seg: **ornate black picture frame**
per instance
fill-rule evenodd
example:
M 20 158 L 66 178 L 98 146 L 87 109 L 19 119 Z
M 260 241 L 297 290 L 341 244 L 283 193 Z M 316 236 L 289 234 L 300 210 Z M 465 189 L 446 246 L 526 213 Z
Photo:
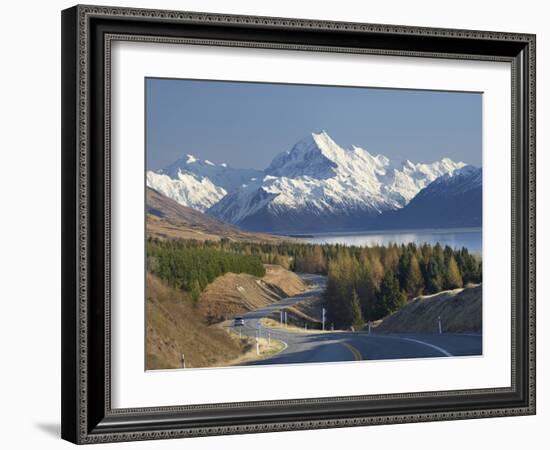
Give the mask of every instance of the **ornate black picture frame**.
M 535 35 L 524 34 L 321 21 L 90 6 L 76 6 L 62 12 L 62 412 L 62 437 L 78 444 L 230 434 L 521 415 L 535 414 Z M 185 406 L 115 409 L 111 408 L 110 299 L 110 45 L 117 40 L 228 46 L 371 54 L 510 62 L 512 67 L 512 212 L 512 360 L 511 387 L 503 388 L 305 399 Z

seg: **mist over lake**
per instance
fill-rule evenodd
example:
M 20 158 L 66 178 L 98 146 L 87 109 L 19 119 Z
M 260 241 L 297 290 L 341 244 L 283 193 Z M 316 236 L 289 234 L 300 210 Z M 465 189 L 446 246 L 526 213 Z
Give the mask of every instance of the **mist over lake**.
M 438 243 L 443 247 L 447 245 L 455 249 L 466 248 L 472 253 L 482 253 L 482 232 L 481 228 L 465 228 L 463 229 L 399 230 L 345 233 L 340 232 L 336 233 L 328 233 L 310 234 L 302 238 L 305 242 L 320 244 L 340 244 L 352 246 L 364 246 L 387 245 L 394 243 L 399 245 L 402 244 L 414 243 L 418 245 L 427 244 L 434 245 Z

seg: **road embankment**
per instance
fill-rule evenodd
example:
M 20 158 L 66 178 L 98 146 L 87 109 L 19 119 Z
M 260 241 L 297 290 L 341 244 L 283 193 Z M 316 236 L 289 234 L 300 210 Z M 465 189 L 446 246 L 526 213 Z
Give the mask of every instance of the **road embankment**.
M 265 264 L 266 272 L 265 277 L 259 278 L 246 274 L 227 273 L 210 283 L 201 295 L 198 304 L 198 310 L 201 316 L 206 317 L 209 324 L 219 323 L 231 317 L 251 311 L 278 301 L 284 298 L 298 294 L 307 290 L 307 286 L 299 276 L 279 266 Z
M 146 369 L 180 368 L 183 353 L 187 367 L 210 367 L 234 365 L 239 361 L 247 361 L 255 359 L 255 343 L 247 337 L 240 338 L 227 332 L 217 325 L 235 315 L 242 314 L 274 303 L 289 295 L 294 295 L 307 290 L 307 284 L 297 275 L 278 266 L 266 265 L 266 277 L 259 278 L 246 274 L 228 273 L 218 278 L 208 286 L 199 299 L 198 304 L 194 305 L 188 293 L 171 287 L 154 275 L 147 273 L 147 285 L 146 318 L 147 322 L 146 343 Z M 268 343 L 261 342 L 261 356 L 276 354 L 284 344 L 273 341 Z
M 421 296 L 411 300 L 400 309 L 382 320 L 376 328 L 376 332 L 391 333 L 439 333 L 439 320 L 441 320 L 441 332 L 446 333 L 480 333 L 482 329 L 482 284 L 470 287 L 441 292 L 430 296 Z

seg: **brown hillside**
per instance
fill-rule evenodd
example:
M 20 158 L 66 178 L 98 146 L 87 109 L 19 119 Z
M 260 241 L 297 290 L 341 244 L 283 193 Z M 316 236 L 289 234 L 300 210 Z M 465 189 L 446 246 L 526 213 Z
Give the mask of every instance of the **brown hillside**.
M 376 330 L 381 332 L 396 333 L 433 333 L 438 332 L 438 316 L 441 317 L 443 332 L 481 332 L 482 326 L 482 285 L 442 292 L 434 295 L 417 297 L 409 302 L 399 310 L 383 320 Z
M 158 369 L 177 368 L 181 367 L 181 353 L 185 353 L 186 367 L 200 367 L 221 365 L 242 355 L 246 350 L 245 343 L 238 340 L 219 327 L 205 325 L 198 313 L 197 308 L 194 308 L 188 294 L 173 289 L 169 287 L 156 277 L 147 273 L 147 299 L 146 306 L 147 322 L 146 345 L 146 369 Z
M 146 191 L 147 199 L 147 236 L 165 239 L 176 239 L 219 240 L 223 238 L 239 241 L 249 241 L 280 242 L 281 238 L 267 234 L 246 232 L 225 223 L 209 215 L 184 206 L 148 187 Z
M 262 279 L 246 274 L 240 274 L 228 273 L 218 278 L 205 289 L 200 298 L 198 308 L 203 316 L 207 319 L 208 323 L 220 322 L 232 316 L 250 311 L 274 302 L 286 297 L 295 295 L 306 290 L 307 286 L 297 275 L 279 266 L 266 265 L 266 274 Z
M 266 283 L 277 289 L 282 293 L 281 297 L 291 297 L 303 292 L 307 289 L 306 283 L 297 275 L 293 272 L 289 271 L 278 265 L 268 264 L 264 264 L 266 271 L 266 275 L 261 279 Z
M 268 265 L 266 269 L 266 276 L 262 279 L 246 274 L 237 274 L 229 273 L 219 277 L 206 288 L 199 300 L 198 305 L 194 306 L 188 293 L 170 287 L 153 275 L 147 272 L 147 302 L 146 365 L 147 369 L 179 368 L 181 364 L 181 353 L 185 353 L 186 367 L 208 367 L 230 365 L 241 359 L 250 351 L 251 345 L 247 339 L 240 339 L 226 332 L 218 323 L 230 317 L 268 304 L 290 295 L 294 295 L 305 290 L 307 286 L 297 275 L 278 266 Z

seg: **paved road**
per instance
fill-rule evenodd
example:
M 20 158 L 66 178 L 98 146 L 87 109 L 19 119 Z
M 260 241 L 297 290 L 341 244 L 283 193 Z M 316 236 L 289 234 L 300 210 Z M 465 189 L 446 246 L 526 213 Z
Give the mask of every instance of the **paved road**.
M 287 331 L 283 328 L 268 328 L 260 326 L 260 319 L 310 297 L 319 295 L 325 288 L 325 276 L 305 274 L 301 276 L 310 284 L 311 289 L 305 293 L 290 297 L 242 315 L 246 325 L 240 327 L 243 334 L 253 337 L 260 333 L 263 338 L 269 333 L 271 338 L 281 340 L 286 344 L 286 348 L 275 356 L 249 363 L 253 365 L 322 362 L 416 358 L 423 358 L 482 355 L 482 335 L 470 334 L 369 334 L 365 332 L 345 332 L 341 331 L 312 333 L 299 333 Z

